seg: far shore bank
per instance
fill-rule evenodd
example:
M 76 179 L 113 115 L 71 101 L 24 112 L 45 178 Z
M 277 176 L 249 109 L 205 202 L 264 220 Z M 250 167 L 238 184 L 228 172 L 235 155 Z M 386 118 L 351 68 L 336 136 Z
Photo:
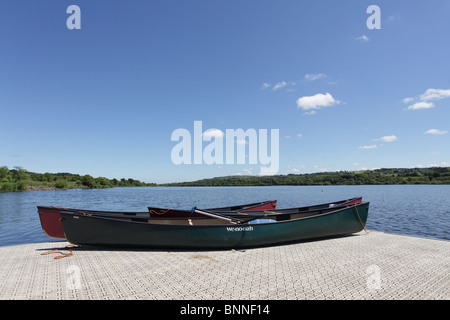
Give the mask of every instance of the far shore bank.
M 45 191 L 60 190 L 64 190 L 81 189 L 90 189 L 87 187 L 82 186 L 78 186 L 71 188 L 59 188 L 48 186 L 44 186 L 38 185 L 40 186 L 28 186 L 26 190 L 23 191 Z
M 164 187 L 228 187 L 239 186 L 327 186 L 350 185 L 450 185 L 450 167 L 410 168 L 389 168 L 359 171 L 348 171 L 322 172 L 306 174 L 272 175 L 268 176 L 235 175 L 211 178 L 194 181 L 158 184 L 142 182 L 131 178 L 127 179 L 108 179 L 104 177 L 93 178 L 89 175 L 81 176 L 77 174 L 65 173 L 58 173 L 54 174 L 48 173 L 41 174 L 28 171 L 19 167 L 10 170 L 4 166 L 0 168 L 0 192 L 41 191 L 79 189 L 99 189 L 103 188 L 155 186 Z

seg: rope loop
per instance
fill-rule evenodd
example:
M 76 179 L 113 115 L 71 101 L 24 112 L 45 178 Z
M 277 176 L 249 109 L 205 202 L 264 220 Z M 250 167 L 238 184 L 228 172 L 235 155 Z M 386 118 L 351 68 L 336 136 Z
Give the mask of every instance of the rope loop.
M 165 214 L 171 210 L 171 208 L 167 209 L 166 211 L 162 212 L 157 212 L 154 210 L 150 209 L 149 212 L 152 213 L 159 215 L 161 215 Z
M 68 245 L 63 248 L 69 251 L 69 253 L 65 253 L 61 251 L 57 250 L 52 250 L 42 253 L 41 254 L 41 255 L 45 255 L 57 253 L 62 254 L 59 256 L 54 257 L 54 259 L 61 259 L 67 257 L 73 256 L 73 251 L 68 247 L 73 248 L 78 248 L 79 246 Z
M 368 234 L 370 233 L 374 230 L 367 231 L 360 217 L 356 204 L 354 204 L 354 207 L 356 211 L 358 218 L 363 228 L 367 235 Z

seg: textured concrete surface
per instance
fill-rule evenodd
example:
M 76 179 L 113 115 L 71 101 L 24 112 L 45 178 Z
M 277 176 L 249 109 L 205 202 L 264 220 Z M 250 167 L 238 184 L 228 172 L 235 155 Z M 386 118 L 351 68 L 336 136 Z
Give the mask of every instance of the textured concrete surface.
M 265 300 L 334 299 L 437 299 L 446 300 L 450 298 L 450 241 L 445 241 L 374 232 L 367 234 L 363 232 L 353 236 L 246 250 L 208 251 L 115 250 L 83 247 L 73 249 L 73 256 L 55 259 L 59 254 L 40 255 L 50 250 L 59 249 L 63 252 L 67 242 L 53 242 L 4 247 L 0 247 L 0 299 L 64 299 L 133 299 L 230 300 L 240 299 Z

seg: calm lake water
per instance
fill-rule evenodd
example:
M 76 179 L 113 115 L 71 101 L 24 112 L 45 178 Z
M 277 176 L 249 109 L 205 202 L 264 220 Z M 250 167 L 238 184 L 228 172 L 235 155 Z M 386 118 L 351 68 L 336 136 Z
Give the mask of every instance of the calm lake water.
M 390 186 L 287 186 L 265 187 L 147 187 L 81 190 L 31 191 L 15 193 L 0 193 L 0 246 L 53 241 L 58 240 L 47 237 L 42 231 L 36 207 L 38 205 L 69 207 L 82 209 L 128 211 L 147 211 L 147 206 L 190 209 L 194 206 L 201 208 L 216 207 L 248 203 L 266 200 L 278 200 L 278 208 L 296 207 L 335 201 L 362 195 L 364 201 L 371 201 L 366 229 L 392 233 L 450 240 L 450 186 L 420 185 L 395 185 Z

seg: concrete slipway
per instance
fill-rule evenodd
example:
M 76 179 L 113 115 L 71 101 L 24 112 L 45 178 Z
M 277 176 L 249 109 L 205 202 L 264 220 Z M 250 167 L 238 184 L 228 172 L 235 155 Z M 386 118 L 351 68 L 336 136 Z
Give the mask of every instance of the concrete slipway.
M 446 300 L 450 298 L 450 241 L 373 232 L 368 234 L 364 232 L 351 236 L 246 250 L 200 251 L 118 250 L 84 247 L 74 248 L 72 256 L 56 259 L 61 253 L 42 255 L 48 251 L 58 249 L 65 254 L 69 252 L 65 247 L 68 242 L 52 242 L 0 247 L 0 299 L 33 300 L 45 299 L 58 300 L 101 300 L 105 299 L 124 300 L 167 300 L 171 299 L 188 300 L 282 300 L 327 299 L 429 299 Z

